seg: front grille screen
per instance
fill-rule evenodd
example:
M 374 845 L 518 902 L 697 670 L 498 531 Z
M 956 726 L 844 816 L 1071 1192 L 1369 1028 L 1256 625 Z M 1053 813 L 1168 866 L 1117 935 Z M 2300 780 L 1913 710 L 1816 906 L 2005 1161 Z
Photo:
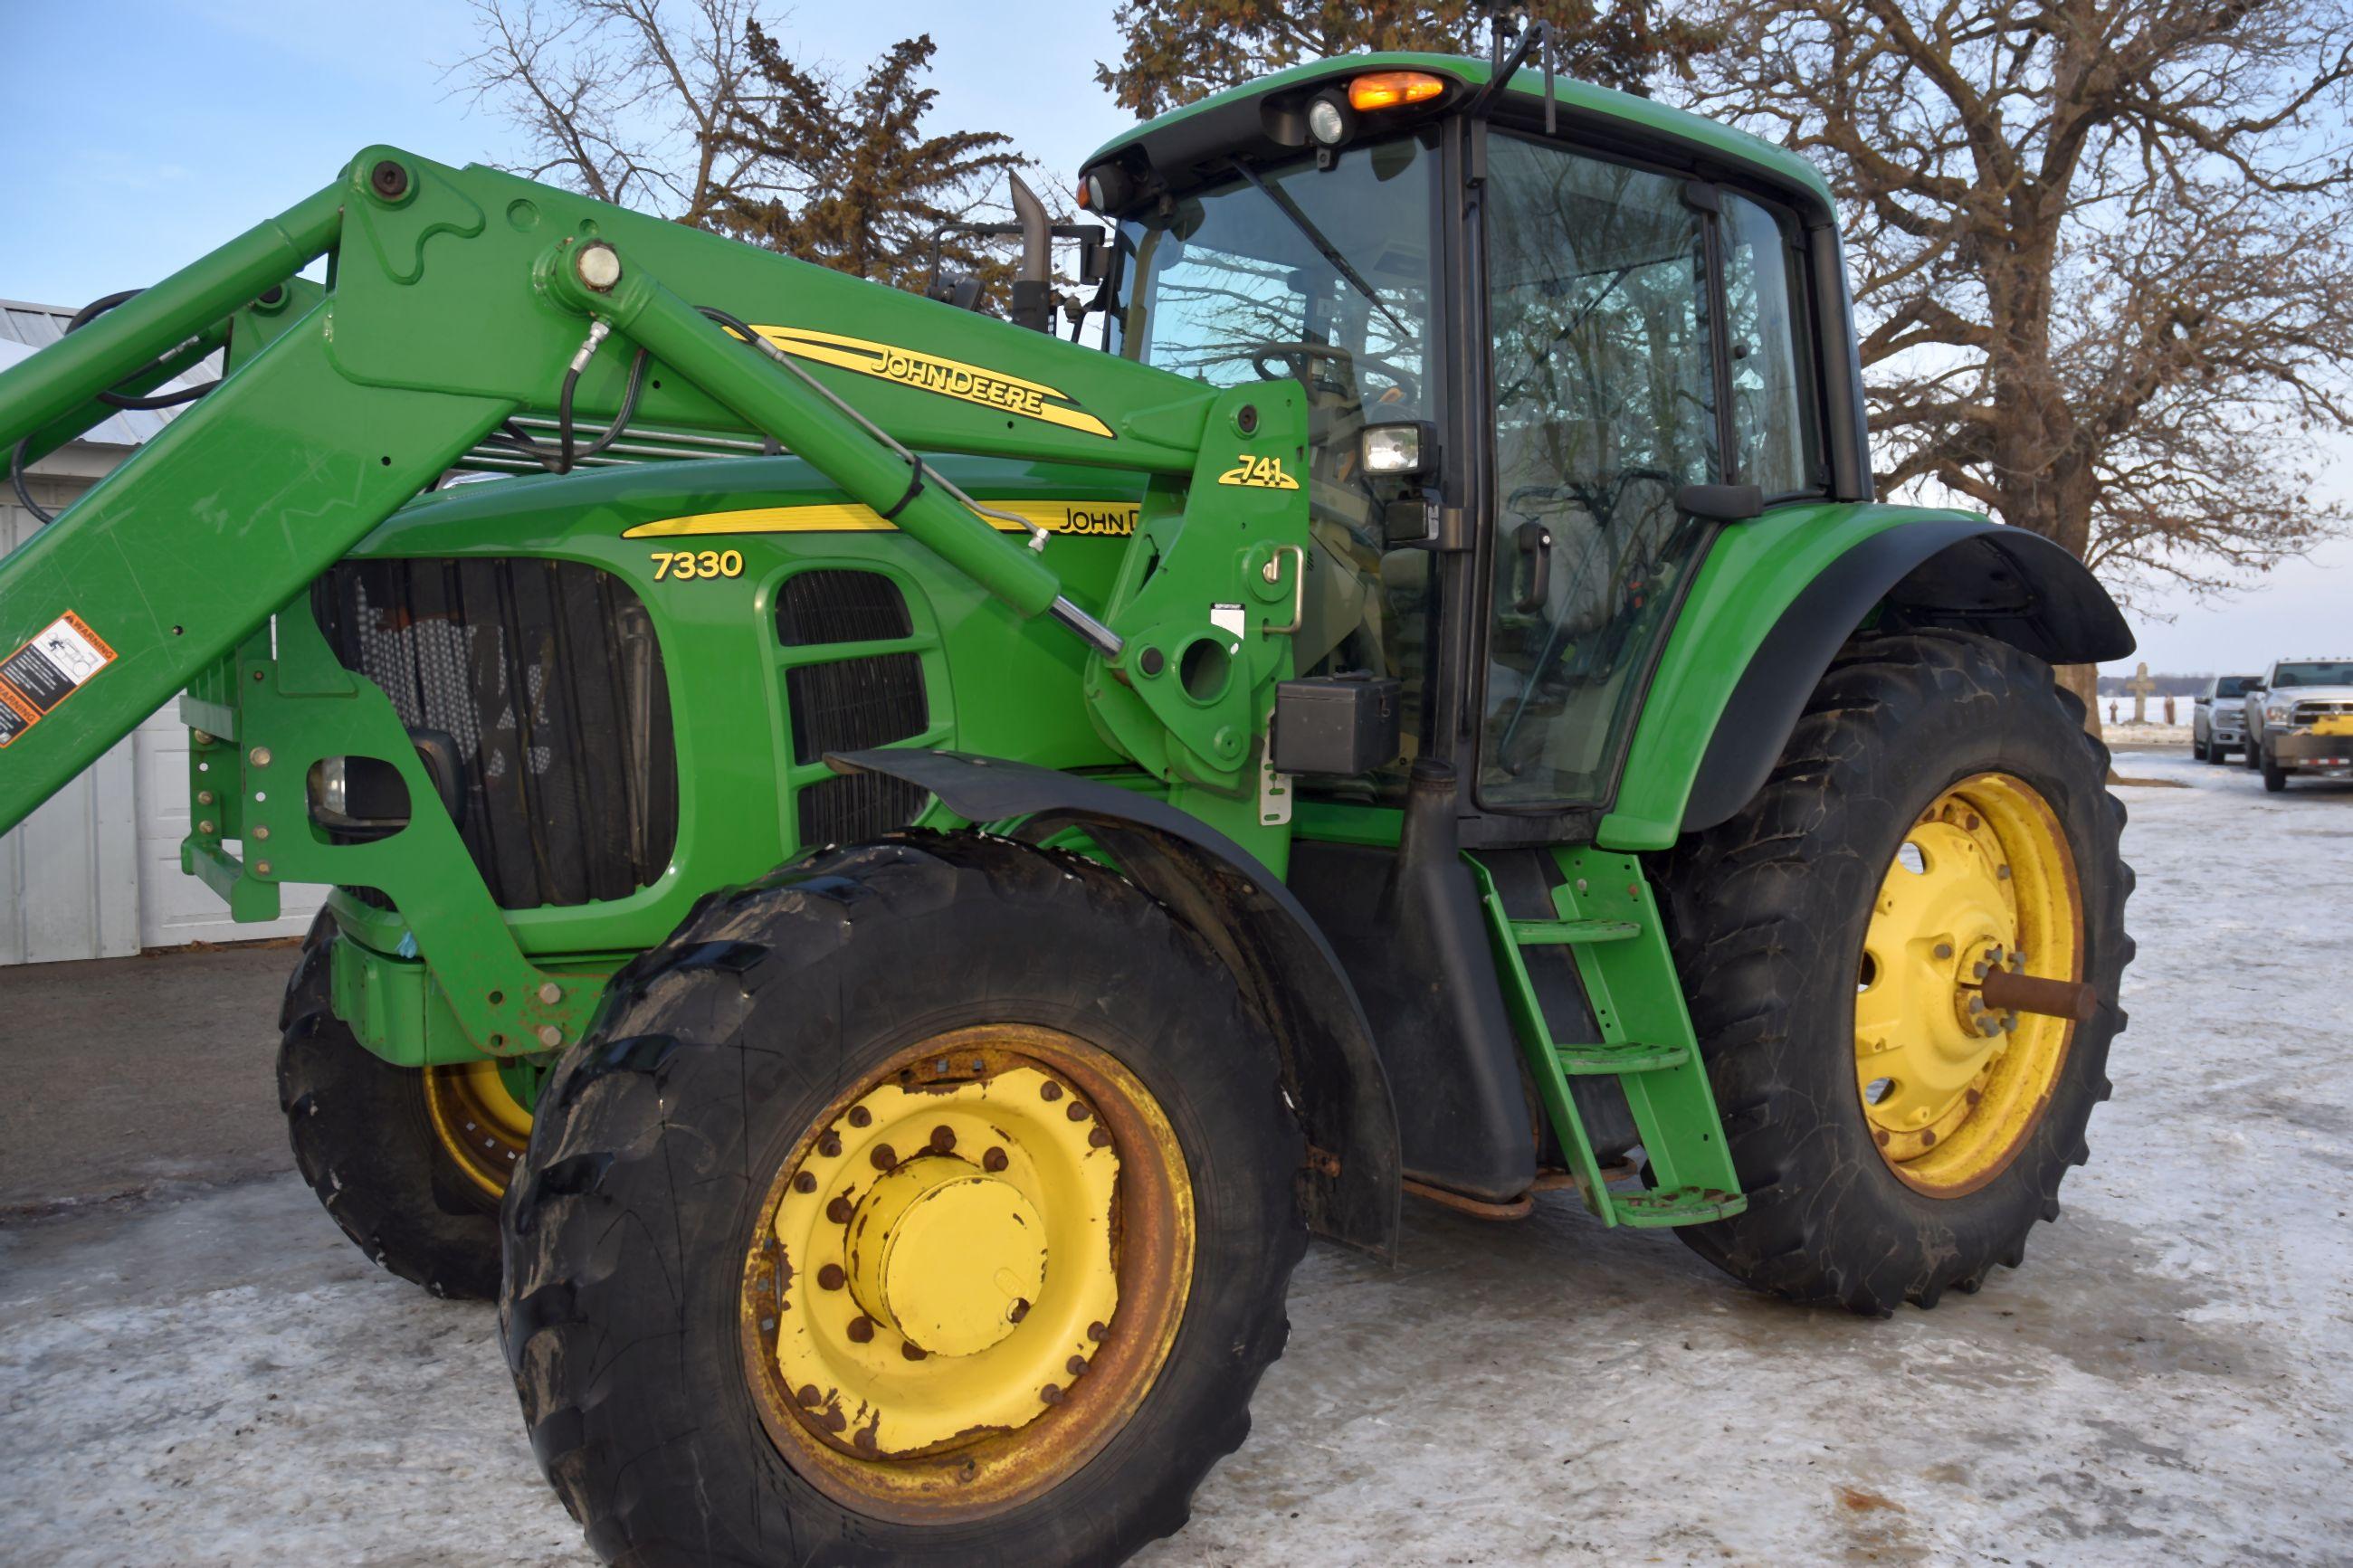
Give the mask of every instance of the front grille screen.
M 801 572 L 785 581 L 777 600 L 777 626 L 780 642 L 794 647 L 896 639 L 912 635 L 912 619 L 902 593 L 895 583 L 879 573 L 844 569 L 819 569 Z
M 919 655 L 896 653 L 847 658 L 794 668 L 787 672 L 786 687 L 796 762 L 805 765 L 821 761 L 826 752 L 865 750 L 921 733 L 930 723 Z
M 659 645 L 642 603 L 622 581 L 589 564 L 530 558 L 344 561 L 318 582 L 313 599 L 321 626 L 343 664 L 383 688 L 405 725 L 446 734 L 461 763 L 459 828 L 497 903 L 512 910 L 621 898 L 652 882 L 668 864 L 676 842 L 678 792 L 670 700 Z

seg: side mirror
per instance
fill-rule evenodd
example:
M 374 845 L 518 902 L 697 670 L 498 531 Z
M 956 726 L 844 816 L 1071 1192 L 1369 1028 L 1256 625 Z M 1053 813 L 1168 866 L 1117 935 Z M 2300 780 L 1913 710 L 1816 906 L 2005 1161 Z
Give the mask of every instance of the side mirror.
M 1707 484 L 1686 484 L 1676 489 L 1675 506 L 1686 515 L 1721 522 L 1749 521 L 1760 515 L 1764 508 L 1761 489 L 1754 484 L 1711 485 Z

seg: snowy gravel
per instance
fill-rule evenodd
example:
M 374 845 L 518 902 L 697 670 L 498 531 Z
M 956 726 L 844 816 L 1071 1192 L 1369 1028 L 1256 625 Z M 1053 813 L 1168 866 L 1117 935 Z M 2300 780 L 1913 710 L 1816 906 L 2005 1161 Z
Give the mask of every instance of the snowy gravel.
M 2115 1050 L 2116 1099 L 2092 1122 L 2093 1163 L 2069 1180 L 2062 1222 L 2037 1232 L 2025 1268 L 1937 1308 L 1873 1323 L 1748 1297 L 1662 1234 L 1606 1233 L 1557 1194 L 1522 1225 L 1494 1226 L 1410 1205 L 1405 1266 L 1393 1273 L 1329 1247 L 1314 1249 L 1293 1285 L 1292 1349 L 1261 1387 L 1253 1439 L 1202 1489 L 1190 1530 L 1137 1560 L 1155 1564 L 1565 1563 L 2316 1563 L 2353 1562 L 2353 1248 L 2347 1227 L 2353 992 L 2342 979 L 2353 922 L 2353 786 L 2300 785 L 2267 797 L 2254 775 L 2164 752 L 2120 756 L 2122 773 L 2187 787 L 2126 787 L 2142 962 L 2126 983 L 2132 1025 Z M 0 1563 L 564 1564 L 589 1561 L 532 1467 L 485 1308 L 438 1302 L 365 1266 L 292 1177 L 278 1178 L 0 1229 Z

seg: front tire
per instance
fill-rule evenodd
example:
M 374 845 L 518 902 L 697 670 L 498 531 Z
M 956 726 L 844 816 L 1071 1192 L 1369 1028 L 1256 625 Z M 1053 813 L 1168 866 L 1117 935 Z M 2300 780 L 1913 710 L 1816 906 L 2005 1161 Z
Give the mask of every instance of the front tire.
M 2105 1055 L 2124 1019 L 2115 998 L 2133 946 L 2121 923 L 2133 877 L 2117 855 L 2124 808 L 2105 792 L 2106 750 L 2084 731 L 2081 703 L 2053 683 L 2048 666 L 2002 644 L 1957 633 L 1858 637 L 1825 674 L 1766 786 L 1740 815 L 1680 846 L 1664 877 L 1678 965 L 1748 1207 L 1734 1218 L 1678 1231 L 1695 1250 L 1752 1286 L 1796 1300 L 1883 1315 L 1905 1300 L 1932 1307 L 1947 1289 L 1976 1290 L 1995 1264 L 2018 1265 L 2032 1226 L 2055 1217 L 2064 1172 L 2085 1159 L 2084 1130 L 2093 1106 L 2108 1094 Z M 1977 963 L 2010 966 L 2021 948 L 2037 976 L 2091 982 L 2099 1002 L 2090 1023 L 2011 1015 L 2013 1032 L 1972 1009 Z
M 596 1028 L 561 1062 L 541 1099 L 527 1178 L 509 1195 L 502 1333 L 541 1465 L 600 1556 L 637 1563 L 1110 1564 L 1182 1526 L 1201 1476 L 1246 1436 L 1250 1395 L 1285 1340 L 1284 1288 L 1305 1243 L 1293 1190 L 1304 1144 L 1280 1100 L 1276 1047 L 1226 970 L 1192 932 L 1116 874 L 1079 858 L 975 835 L 911 834 L 823 854 L 751 887 L 706 900 L 672 939 L 617 976 Z
M 484 1115 L 467 1160 L 457 1159 L 448 1136 L 466 1136 L 450 1122 L 454 1108 L 475 1105 L 474 1077 L 497 1067 L 426 1069 L 396 1067 L 366 1050 L 332 1009 L 330 962 L 336 929 L 332 915 L 322 910 L 307 935 L 281 1007 L 278 1082 L 298 1170 L 346 1236 L 378 1266 L 439 1296 L 477 1300 L 495 1298 L 501 1270 L 494 1177 L 522 1149 L 520 1135 L 511 1125 L 494 1128 Z
M 2258 763 L 2264 790 L 2268 793 L 2283 793 L 2286 787 L 2287 778 L 2285 771 L 2275 763 L 2267 749 L 2261 755 Z

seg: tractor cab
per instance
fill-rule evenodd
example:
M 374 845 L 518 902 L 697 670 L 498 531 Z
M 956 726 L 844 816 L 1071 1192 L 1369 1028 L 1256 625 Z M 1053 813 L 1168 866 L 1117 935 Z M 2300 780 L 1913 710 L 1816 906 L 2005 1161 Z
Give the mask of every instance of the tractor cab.
M 1400 683 L 1402 754 L 1366 778 L 1321 781 L 1327 794 L 1393 800 L 1416 756 L 1437 755 L 1476 782 L 1470 805 L 1482 813 L 1543 816 L 1609 805 L 1647 673 L 1714 531 L 1782 500 L 1867 498 L 1828 196 L 1812 173 L 1768 146 L 1616 94 L 1564 82 L 1556 98 L 1494 86 L 1484 63 L 1436 56 L 1378 56 L 1321 63 L 1218 96 L 1113 143 L 1084 172 L 1084 201 L 1118 228 L 1106 301 L 1110 352 L 1219 386 L 1285 377 L 1305 388 L 1312 427 L 1304 464 L 1314 547 L 1295 660 L 1302 674 L 1368 672 Z

